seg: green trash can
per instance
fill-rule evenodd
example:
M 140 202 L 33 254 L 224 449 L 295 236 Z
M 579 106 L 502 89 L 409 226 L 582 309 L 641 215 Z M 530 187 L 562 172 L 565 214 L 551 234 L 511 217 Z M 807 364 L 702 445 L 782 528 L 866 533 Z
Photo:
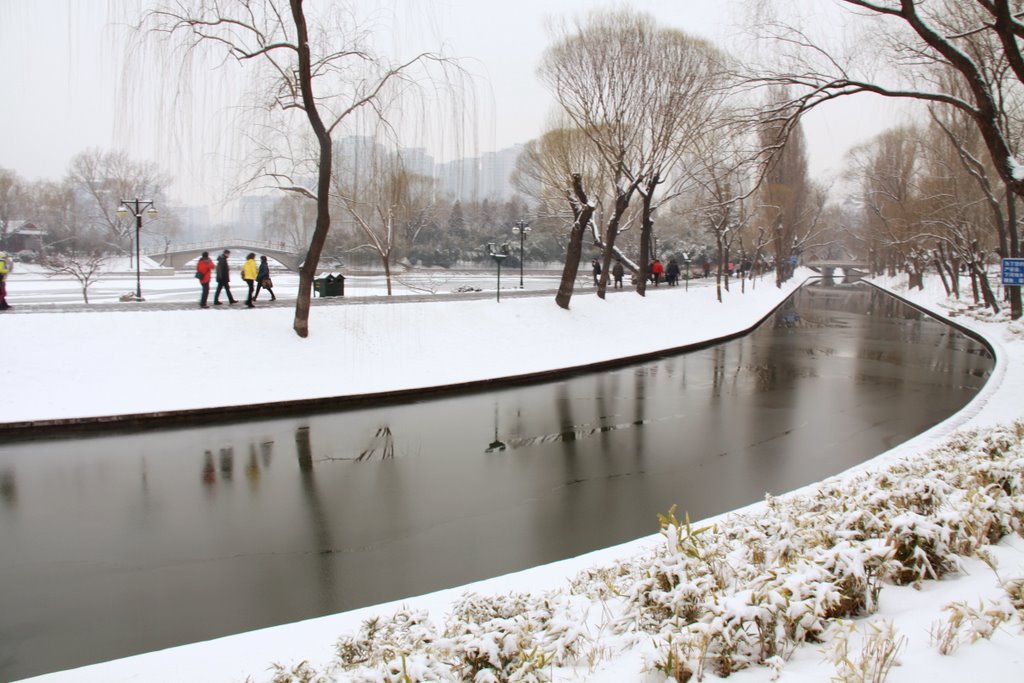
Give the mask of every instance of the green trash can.
M 344 276 L 330 274 L 324 278 L 321 287 L 321 297 L 344 296 Z

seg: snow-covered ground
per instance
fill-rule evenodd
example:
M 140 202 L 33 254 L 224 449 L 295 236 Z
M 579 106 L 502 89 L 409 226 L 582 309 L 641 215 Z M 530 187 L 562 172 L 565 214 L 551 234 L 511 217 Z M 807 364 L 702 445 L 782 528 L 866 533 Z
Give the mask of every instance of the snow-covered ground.
M 652 287 L 647 298 L 620 293 L 599 301 L 590 285 L 582 286 L 569 311 L 556 307 L 553 297 L 431 301 L 313 307 L 308 340 L 298 338 L 292 329 L 293 310 L 290 306 L 246 308 L 226 305 L 210 309 L 152 310 L 135 315 L 105 310 L 84 315 L 62 313 L 0 316 L 0 329 L 6 358 L 33 359 L 0 367 L 0 382 L 12 389 L 0 393 L 0 423 L 8 423 L 247 405 L 257 401 L 283 401 L 382 393 L 490 380 L 498 376 L 538 373 L 651 352 L 735 333 L 751 328 L 797 285 L 779 291 L 767 278 L 741 294 L 738 282 L 724 305 L 717 303 L 713 287 Z M 158 378 L 140 391 L 139 375 Z M 660 335 L 636 334 L 656 323 Z M 53 392 L 54 378 L 75 378 L 60 382 L 61 392 Z M 252 359 L 274 359 L 272 363 L 252 363 Z M 231 381 L 220 380 L 229 371 Z
M 689 527 L 669 519 L 664 533 L 562 562 L 420 597 L 43 676 L 44 681 L 301 681 L 313 669 L 329 680 L 458 680 L 479 671 L 475 680 L 663 681 L 703 661 L 705 679 L 730 666 L 741 683 L 768 681 L 881 680 L 857 675 L 872 662 L 887 662 L 885 646 L 901 644 L 887 681 L 1018 680 L 1024 660 L 1024 592 L 1010 580 L 1024 578 L 1024 541 L 1017 532 L 988 547 L 985 538 L 1024 523 L 1024 460 L 1019 431 L 998 429 L 1020 418 L 1024 386 L 1024 325 L 947 307 L 937 279 L 923 291 L 906 292 L 898 283 L 880 283 L 984 335 L 996 350 L 997 366 L 984 390 L 959 414 L 865 465 L 815 486 Z M 485 379 L 651 352 L 665 345 L 680 346 L 749 329 L 799 284 L 799 277 L 780 292 L 767 279 L 718 303 L 711 288 L 655 290 L 646 299 L 627 294 L 602 301 L 583 290 L 565 312 L 548 298 L 327 307 L 313 310 L 310 339 L 300 340 L 291 332 L 289 309 L 122 313 L 0 315 L 5 357 L 28 360 L 0 367 L 0 415 L 5 423 L 246 403 L 258 387 L 273 386 L 275 400 L 388 391 Z M 903 576 L 910 586 L 878 581 L 897 550 L 917 547 L 903 565 L 924 576 L 946 572 L 939 581 Z M 340 636 L 349 662 L 364 661 L 346 674 L 331 668 Z M 161 376 L 159 391 L 137 392 L 139 368 Z M 828 622 L 815 608 L 843 617 L 854 613 L 857 599 L 870 608 L 850 622 Z M 634 333 L 653 321 L 666 333 L 658 338 Z M 200 396 L 192 388 L 219 375 L 231 369 L 231 382 L 207 382 Z M 246 358 L 275 357 L 255 370 Z M 378 618 L 376 630 L 359 632 L 366 619 Z M 819 642 L 791 645 L 794 633 Z M 975 437 L 953 435 L 968 428 L 984 430 Z M 874 643 L 874 654 L 863 656 L 861 642 Z M 693 611 L 699 618 L 692 624 L 677 617 Z M 953 562 L 953 550 L 974 555 Z

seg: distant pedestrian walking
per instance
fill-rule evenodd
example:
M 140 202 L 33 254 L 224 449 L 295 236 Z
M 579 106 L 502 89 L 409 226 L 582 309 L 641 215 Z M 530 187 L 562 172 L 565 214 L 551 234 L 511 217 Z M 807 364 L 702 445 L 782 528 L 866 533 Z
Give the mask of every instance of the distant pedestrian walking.
M 593 284 L 598 286 L 599 282 L 599 277 L 601 273 L 601 265 L 597 259 L 593 259 L 592 262 Z
M 13 261 L 9 255 L 5 252 L 0 252 L 0 310 L 8 310 L 10 307 L 6 300 L 6 288 L 9 275 L 13 268 Z
M 710 261 L 705 257 L 702 266 L 702 277 L 705 278 L 709 277 L 710 273 L 711 267 Z
M 671 258 L 665 270 L 666 280 L 669 286 L 676 286 L 677 284 L 680 268 L 675 258 Z
M 658 285 L 664 272 L 664 267 L 659 259 L 654 259 L 651 265 L 651 278 L 655 286 L 659 286 Z
M 219 297 L 223 289 L 231 305 L 237 303 L 230 291 L 230 272 L 228 262 L 230 254 L 230 250 L 224 250 L 222 254 L 217 258 L 216 268 L 215 272 L 217 285 L 214 298 L 214 305 L 220 305 Z
M 258 267 L 256 262 L 254 253 L 249 253 L 246 258 L 241 271 L 242 280 L 246 282 L 248 290 L 246 302 L 246 306 L 250 308 L 254 307 L 253 299 L 255 282 L 258 275 Z
M 263 255 L 260 259 L 257 276 L 257 283 L 255 292 L 252 298 L 253 302 L 257 299 L 260 292 L 263 289 L 270 293 L 272 301 L 276 300 L 276 296 L 273 291 L 273 283 L 270 274 L 267 256 Z
M 201 308 L 209 308 L 208 302 L 208 298 L 210 287 L 211 276 L 216 267 L 208 252 L 204 251 L 196 266 L 196 276 L 199 280 L 201 287 L 201 298 L 199 304 Z
M 622 288 L 623 284 L 624 266 L 618 258 L 614 264 L 612 272 L 614 280 L 613 288 Z

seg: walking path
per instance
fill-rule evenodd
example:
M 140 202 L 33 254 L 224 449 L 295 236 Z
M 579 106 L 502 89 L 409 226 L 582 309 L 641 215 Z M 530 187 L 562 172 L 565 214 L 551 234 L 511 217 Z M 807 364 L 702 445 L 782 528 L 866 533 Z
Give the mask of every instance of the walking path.
M 121 312 L 185 311 L 199 308 L 196 302 L 151 300 L 139 302 L 64 303 L 46 304 L 18 304 L 6 310 L 2 314 Z M 392 296 L 381 295 L 314 297 L 310 302 L 313 307 L 353 305 L 417 303 L 435 301 L 454 301 L 497 300 L 496 290 L 480 290 L 461 292 L 407 294 Z M 501 289 L 501 300 L 540 297 L 555 297 L 558 288 L 533 289 L 517 289 Z M 290 308 L 295 306 L 295 298 L 279 296 L 276 301 L 259 299 L 255 305 L 260 308 Z M 210 310 L 226 311 L 244 308 L 244 291 L 235 305 L 225 304 L 214 307 L 211 299 Z M 664 291 L 685 291 L 684 286 L 670 287 L 663 284 L 658 287 L 648 286 L 648 294 Z M 589 284 L 577 285 L 574 295 L 586 296 L 594 293 L 595 288 Z M 694 289 L 714 286 L 714 280 L 710 278 L 705 280 L 692 280 L 689 286 Z M 617 290 L 609 288 L 606 294 L 636 293 L 632 287 Z M 731 286 L 737 287 L 735 280 Z

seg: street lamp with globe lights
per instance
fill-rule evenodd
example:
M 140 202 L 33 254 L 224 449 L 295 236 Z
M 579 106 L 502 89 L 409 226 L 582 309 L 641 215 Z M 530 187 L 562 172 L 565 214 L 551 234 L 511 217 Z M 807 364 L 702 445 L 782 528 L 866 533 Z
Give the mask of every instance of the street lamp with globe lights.
M 521 219 L 515 223 L 512 230 L 513 234 L 519 236 L 520 246 L 520 253 L 519 257 L 520 265 L 520 289 L 524 289 L 523 273 L 524 251 L 524 239 L 531 229 L 528 222 Z
M 144 210 L 150 219 L 156 218 L 158 213 L 152 200 L 142 200 L 136 198 L 132 200 L 123 199 L 115 214 L 120 218 L 124 218 L 130 215 L 134 216 L 136 220 L 135 238 L 136 254 L 135 260 L 136 266 L 136 301 L 144 301 L 141 294 L 140 265 L 140 233 L 142 226 L 142 217 Z

